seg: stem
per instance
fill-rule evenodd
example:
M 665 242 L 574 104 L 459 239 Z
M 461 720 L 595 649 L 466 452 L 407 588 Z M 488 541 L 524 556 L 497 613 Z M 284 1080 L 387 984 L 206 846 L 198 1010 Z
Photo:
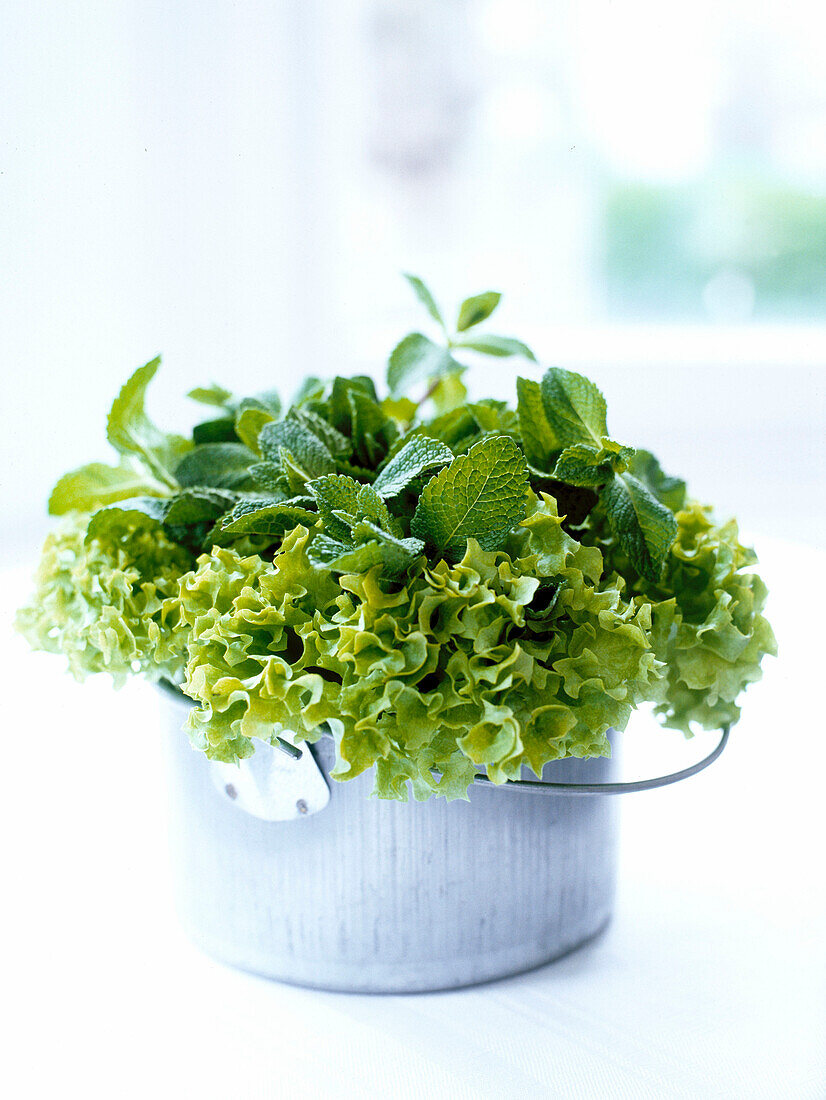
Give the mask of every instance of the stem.
M 422 404 L 432 396 L 440 383 L 443 376 L 437 375 L 434 378 L 423 396 L 419 401 L 418 405 Z

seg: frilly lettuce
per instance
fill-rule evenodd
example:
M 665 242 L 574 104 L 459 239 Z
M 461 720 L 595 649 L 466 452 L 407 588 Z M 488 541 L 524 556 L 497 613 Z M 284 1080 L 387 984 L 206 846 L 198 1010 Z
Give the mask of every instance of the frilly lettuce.
M 71 673 L 80 680 L 93 673 L 108 672 L 118 686 L 131 674 L 140 672 L 152 679 L 180 680 L 185 662 L 185 649 L 177 649 L 169 625 L 176 612 L 164 603 L 177 595 L 179 578 L 190 569 L 192 557 L 158 530 L 111 527 L 104 538 L 86 539 L 89 515 L 70 513 L 46 539 L 35 580 L 35 592 L 29 604 L 18 612 L 16 624 L 33 648 L 66 655 Z
M 660 580 L 654 583 L 636 573 L 627 555 L 597 511 L 577 533 L 579 537 L 599 545 L 614 576 L 624 576 L 637 602 L 650 609 L 652 646 L 664 672 L 658 688 L 651 695 L 663 724 L 691 735 L 693 723 L 707 730 L 734 724 L 741 714 L 736 699 L 747 685 L 760 679 L 762 656 L 776 654 L 776 642 L 770 625 L 762 613 L 768 591 L 759 575 L 745 571 L 757 561 L 754 551 L 739 544 L 737 522 L 715 523 L 711 507 L 688 500 L 676 514 L 677 533 Z
M 337 749 L 336 779 L 348 779 L 375 765 L 378 795 L 406 799 L 408 781 L 418 799 L 437 793 L 462 798 L 477 769 L 483 768 L 495 783 L 518 777 L 524 764 L 538 774 L 549 759 L 608 754 L 607 729 L 621 728 L 658 674 L 649 636 L 650 608 L 626 601 L 619 578 L 603 583 L 600 551 L 579 544 L 564 532 L 551 496 L 534 501 L 534 512 L 511 539 L 511 551 L 483 551 L 473 539 L 459 564 L 439 563 L 400 585 L 382 584 L 378 569 L 334 580 L 307 557 L 312 532 L 299 526 L 286 539 L 271 564 L 223 548 L 201 558 L 195 571 L 182 578 L 176 617 L 190 639 L 184 690 L 199 703 L 189 719 L 193 742 L 213 759 L 232 760 L 251 754 L 255 737 L 271 740 L 283 726 L 302 739 L 314 740 L 327 728 L 334 730 Z M 551 607 L 546 598 L 550 587 L 558 593 Z

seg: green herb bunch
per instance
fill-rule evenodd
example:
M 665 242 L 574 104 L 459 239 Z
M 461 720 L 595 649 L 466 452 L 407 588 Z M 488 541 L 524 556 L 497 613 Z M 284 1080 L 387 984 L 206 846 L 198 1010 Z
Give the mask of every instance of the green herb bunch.
M 94 463 L 61 478 L 50 497 L 50 512 L 67 517 L 46 545 L 33 601 L 18 618 L 33 647 L 66 654 L 75 676 L 108 670 L 119 683 L 131 672 L 177 683 L 195 703 L 187 726 L 194 745 L 214 760 L 237 761 L 287 728 L 301 741 L 332 733 L 338 750 L 334 778 L 345 780 L 375 767 L 375 792 L 389 798 L 463 797 L 480 769 L 498 784 L 561 757 L 608 755 L 608 730 L 624 728 L 635 706 L 652 702 L 665 725 L 690 732 L 736 722 L 741 689 L 759 677 L 761 657 L 776 650 L 771 628 L 761 613 L 766 593 L 733 522 L 719 525 L 651 455 L 609 436 L 605 398 L 587 377 L 557 368 L 516 382 L 517 403 L 467 400 L 464 351 L 535 361 L 530 348 L 516 340 L 477 331 L 500 302 L 493 291 L 463 301 L 453 332 L 421 279 L 406 277 L 440 331 L 439 342 L 417 332 L 406 336 L 390 354 L 385 397 L 367 376 L 308 379 L 286 410 L 273 390 L 243 399 L 216 385 L 189 394 L 213 410 L 188 438 L 163 432 L 147 416 L 144 396 L 160 360 L 141 366 L 125 384 L 110 411 L 106 435 L 121 458 L 116 466 Z

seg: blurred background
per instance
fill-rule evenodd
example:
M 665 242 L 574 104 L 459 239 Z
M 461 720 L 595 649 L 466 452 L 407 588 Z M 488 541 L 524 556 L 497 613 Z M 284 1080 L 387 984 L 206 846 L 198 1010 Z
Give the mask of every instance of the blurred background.
M 612 434 L 658 451 L 662 461 L 751 532 L 826 543 L 823 502 L 826 366 L 826 88 L 819 3 L 696 2 L 688 8 L 645 0 L 314 0 L 32 3 L 10 2 L 0 18 L 0 238 L 2 246 L 0 325 L 6 429 L 2 436 L 2 510 L 10 524 L 3 554 L 21 559 L 47 528 L 43 507 L 50 485 L 64 469 L 107 455 L 103 422 L 112 397 L 134 367 L 162 351 L 165 365 L 152 393 L 152 414 L 166 428 L 193 422 L 198 412 L 182 394 L 213 379 L 235 390 L 294 389 L 301 375 L 369 369 L 378 374 L 398 337 L 428 322 L 398 272 L 418 272 L 446 304 L 488 288 L 506 294 L 493 329 L 530 342 L 542 361 L 584 370 L 607 392 Z M 510 397 L 527 364 L 501 359 L 472 375 L 472 389 Z

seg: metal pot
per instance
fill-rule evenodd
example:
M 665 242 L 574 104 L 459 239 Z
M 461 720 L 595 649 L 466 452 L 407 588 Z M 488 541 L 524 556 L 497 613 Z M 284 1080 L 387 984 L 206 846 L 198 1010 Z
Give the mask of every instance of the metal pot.
M 328 779 L 335 758 L 332 738 L 304 748 L 306 767 L 319 770 L 325 784 L 290 802 L 286 820 L 266 820 L 267 789 L 263 769 L 283 795 L 285 782 L 278 778 L 279 751 L 263 745 L 255 754 L 257 777 L 232 766 L 215 765 L 191 748 L 182 727 L 190 701 L 169 696 L 170 828 L 179 913 L 189 937 L 212 957 L 237 967 L 290 983 L 338 991 L 395 993 L 449 989 L 507 976 L 545 964 L 589 941 L 605 927 L 611 916 L 617 869 L 617 803 L 609 797 L 572 797 L 562 791 L 541 797 L 521 789 L 475 785 L 469 802 L 398 803 L 371 798 L 371 775 L 342 783 Z M 604 784 L 613 775 L 614 759 L 562 760 L 546 766 L 542 780 L 570 784 Z

